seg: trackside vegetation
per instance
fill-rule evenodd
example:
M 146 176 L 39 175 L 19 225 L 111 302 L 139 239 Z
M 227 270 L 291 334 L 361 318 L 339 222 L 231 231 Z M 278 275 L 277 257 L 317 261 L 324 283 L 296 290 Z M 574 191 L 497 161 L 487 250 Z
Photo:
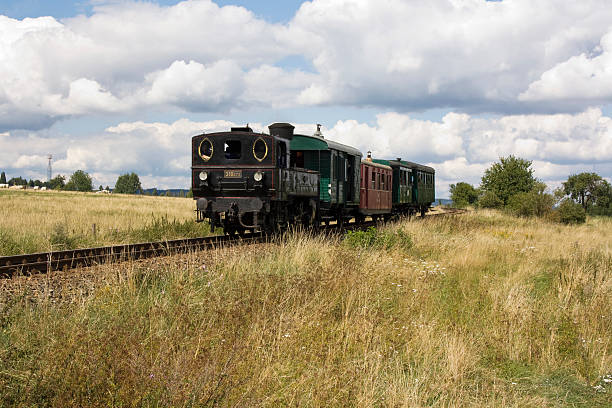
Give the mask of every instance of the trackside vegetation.
M 5 406 L 173 406 L 452 407 L 608 407 L 612 405 L 612 262 L 609 218 L 588 218 L 585 224 L 568 226 L 535 218 L 517 218 L 495 210 L 481 210 L 456 217 L 441 217 L 401 223 L 335 238 L 290 233 L 269 245 L 246 245 L 140 262 L 99 266 L 76 283 L 52 286 L 53 278 L 31 287 L 31 280 L 6 282 L 0 304 L 0 393 Z
M 456 207 L 472 207 L 503 209 L 514 215 L 524 217 L 539 217 L 567 224 L 586 222 L 586 214 L 612 216 L 612 185 L 595 173 L 582 173 L 571 175 L 565 183 L 552 194 L 547 191 L 547 186 L 535 178 L 531 166 L 533 162 L 512 156 L 503 157 L 486 170 L 481 180 L 481 185 L 477 188 L 465 182 L 450 185 L 451 200 Z

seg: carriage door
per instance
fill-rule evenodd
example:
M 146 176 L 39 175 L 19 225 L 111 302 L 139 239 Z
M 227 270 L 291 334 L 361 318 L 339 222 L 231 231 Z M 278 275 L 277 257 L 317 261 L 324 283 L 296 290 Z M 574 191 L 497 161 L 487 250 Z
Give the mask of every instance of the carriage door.
M 338 187 L 338 194 L 337 198 L 339 203 L 345 203 L 346 199 L 346 159 L 344 156 L 344 154 L 339 152 L 337 157 L 338 157 L 337 163 Z
M 355 156 L 349 155 L 347 159 L 346 171 L 347 189 L 347 200 L 352 202 L 357 201 L 355 195 Z

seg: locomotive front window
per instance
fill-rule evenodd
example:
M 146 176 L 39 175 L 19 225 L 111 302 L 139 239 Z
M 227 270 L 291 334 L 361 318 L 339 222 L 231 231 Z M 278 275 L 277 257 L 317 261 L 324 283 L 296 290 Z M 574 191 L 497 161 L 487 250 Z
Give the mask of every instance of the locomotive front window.
M 224 146 L 225 158 L 228 159 L 240 159 L 241 155 L 241 142 L 238 140 L 226 140 Z
M 214 149 L 211 141 L 207 138 L 206 138 L 201 141 L 201 142 L 199 146 L 199 154 L 201 158 L 205 161 L 209 161 L 213 154 L 213 149 Z
M 260 137 L 258 138 L 257 138 L 253 144 L 253 155 L 259 162 L 263 161 L 266 157 L 268 153 L 268 147 L 265 141 Z

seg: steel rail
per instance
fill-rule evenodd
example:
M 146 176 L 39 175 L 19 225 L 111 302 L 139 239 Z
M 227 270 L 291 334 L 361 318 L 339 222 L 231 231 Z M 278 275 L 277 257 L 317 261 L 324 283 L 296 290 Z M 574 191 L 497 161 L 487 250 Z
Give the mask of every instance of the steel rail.
M 237 243 L 255 243 L 268 241 L 273 237 L 260 233 L 249 233 L 238 236 L 216 235 L 212 236 L 129 244 L 67 250 L 42 253 L 24 254 L 0 257 L 0 278 L 11 278 L 18 275 L 41 273 L 45 273 L 56 270 L 65 270 L 101 264 L 155 257 L 202 250 L 225 245 L 233 245 Z M 319 226 L 322 233 L 336 233 L 354 229 L 360 229 L 378 225 L 373 221 L 361 223 L 349 223 L 342 225 L 335 224 Z M 465 212 L 464 210 L 450 208 L 448 212 L 431 214 L 426 217 L 452 215 Z

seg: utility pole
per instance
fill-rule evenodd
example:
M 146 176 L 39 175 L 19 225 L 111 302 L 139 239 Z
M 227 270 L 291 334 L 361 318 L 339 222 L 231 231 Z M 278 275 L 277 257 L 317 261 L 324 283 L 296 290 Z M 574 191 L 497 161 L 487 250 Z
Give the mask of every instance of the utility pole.
M 50 153 L 48 156 L 48 160 L 47 177 L 47 181 L 50 182 L 52 178 L 52 156 Z

